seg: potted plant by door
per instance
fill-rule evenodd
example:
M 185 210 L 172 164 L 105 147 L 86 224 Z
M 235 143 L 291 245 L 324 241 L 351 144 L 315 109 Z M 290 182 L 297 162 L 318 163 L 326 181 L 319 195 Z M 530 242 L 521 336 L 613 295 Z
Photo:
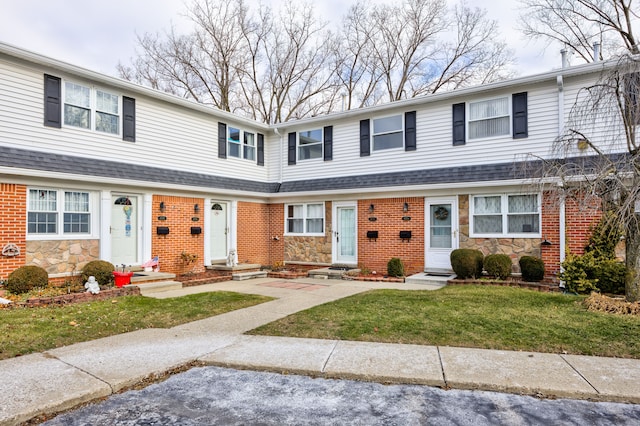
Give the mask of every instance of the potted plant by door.
M 126 265 L 122 264 L 122 271 L 114 270 L 113 273 L 116 287 L 122 287 L 131 283 L 131 277 L 135 274 L 131 271 L 126 271 L 125 269 Z

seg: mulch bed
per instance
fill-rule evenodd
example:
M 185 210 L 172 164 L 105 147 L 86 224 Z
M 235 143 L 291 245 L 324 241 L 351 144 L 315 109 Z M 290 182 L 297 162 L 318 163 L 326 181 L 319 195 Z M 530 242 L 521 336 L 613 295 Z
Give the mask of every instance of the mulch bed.
M 628 302 L 621 297 L 611 297 L 594 292 L 583 302 L 589 311 L 593 311 L 627 315 L 640 315 L 640 302 Z
M 113 288 L 101 290 L 98 294 L 93 294 L 89 292 L 74 293 L 64 294 L 56 296 L 40 297 L 31 298 L 23 302 L 14 303 L 4 306 L 8 308 L 19 307 L 34 307 L 52 305 L 63 305 L 73 303 L 87 302 L 105 300 L 121 296 L 136 295 L 140 295 L 140 289 L 135 286 L 130 287 Z

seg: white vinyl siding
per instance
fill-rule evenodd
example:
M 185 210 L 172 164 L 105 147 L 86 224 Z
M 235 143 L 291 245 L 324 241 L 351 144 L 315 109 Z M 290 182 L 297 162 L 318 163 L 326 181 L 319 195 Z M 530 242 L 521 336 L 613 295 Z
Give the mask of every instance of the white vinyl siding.
M 324 214 L 325 210 L 324 203 L 310 203 L 308 204 L 290 204 L 285 206 L 285 234 L 294 235 L 299 235 L 324 236 Z
M 535 194 L 497 194 L 495 195 L 478 195 L 472 196 L 471 209 L 471 237 L 492 237 L 513 236 L 540 237 L 540 225 L 541 221 L 539 195 Z

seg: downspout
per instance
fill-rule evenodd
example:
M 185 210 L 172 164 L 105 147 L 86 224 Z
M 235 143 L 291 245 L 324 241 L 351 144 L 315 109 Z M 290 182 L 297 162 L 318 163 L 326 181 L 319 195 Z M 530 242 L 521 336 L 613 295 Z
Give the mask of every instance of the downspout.
M 562 197 L 560 202 L 559 211 L 559 257 L 560 265 L 564 262 L 566 255 L 566 214 L 564 197 Z M 557 75 L 558 99 L 558 137 L 562 137 L 565 125 L 564 102 L 563 79 L 562 75 Z M 562 272 L 562 267 L 559 268 Z

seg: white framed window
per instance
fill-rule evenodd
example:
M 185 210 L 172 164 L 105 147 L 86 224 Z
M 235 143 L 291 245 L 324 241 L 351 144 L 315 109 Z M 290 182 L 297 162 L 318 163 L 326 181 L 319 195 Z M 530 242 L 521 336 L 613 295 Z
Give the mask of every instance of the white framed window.
M 492 237 L 515 236 L 535 238 L 541 235 L 541 225 L 540 198 L 539 194 L 499 194 L 495 195 L 476 195 L 471 198 L 471 237 Z
M 90 192 L 84 191 L 38 188 L 29 188 L 28 193 L 27 228 L 27 236 L 65 237 L 91 236 L 95 218 L 92 212 L 94 208 L 92 204 L 94 198 Z
M 247 132 L 235 127 L 229 126 L 227 128 L 228 156 L 233 157 L 255 161 L 255 133 Z
M 509 96 L 474 102 L 470 102 L 468 108 L 468 136 L 469 140 L 486 138 L 509 135 L 511 134 L 511 104 Z
M 121 100 L 120 96 L 102 90 L 79 84 L 73 82 L 65 81 L 63 97 L 64 101 L 64 116 L 63 121 L 66 126 L 76 127 L 100 132 L 110 134 L 119 135 L 121 123 Z
M 306 160 L 310 159 L 323 158 L 323 129 L 315 129 L 298 132 L 298 160 Z
M 372 120 L 372 147 L 373 151 L 376 151 L 388 149 L 401 148 L 404 146 L 404 131 L 403 114 L 379 118 Z
M 325 208 L 324 203 L 309 203 L 307 204 L 291 204 L 285 205 L 285 234 L 294 235 L 307 235 L 324 236 Z

